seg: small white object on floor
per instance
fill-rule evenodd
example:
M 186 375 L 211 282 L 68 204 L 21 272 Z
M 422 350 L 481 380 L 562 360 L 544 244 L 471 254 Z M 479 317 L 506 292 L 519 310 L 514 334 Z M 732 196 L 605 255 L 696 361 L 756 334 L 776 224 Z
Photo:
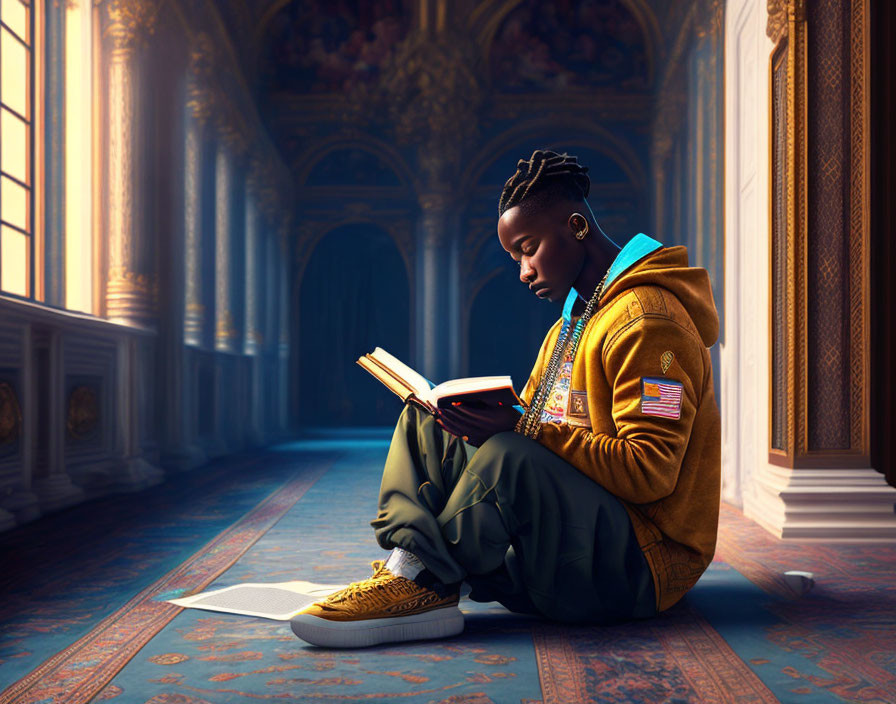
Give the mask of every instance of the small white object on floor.
M 303 581 L 292 581 L 279 583 L 244 583 L 176 599 L 167 600 L 168 602 L 182 607 L 252 616 L 276 620 L 289 620 L 307 605 L 343 588 L 348 585 L 326 585 Z
M 386 562 L 385 566 L 394 575 L 404 577 L 412 581 L 425 567 L 421 561 L 412 553 L 401 548 L 394 548 Z
M 810 572 L 791 570 L 784 573 L 785 581 L 792 590 L 799 595 L 805 595 L 814 585 L 814 574 Z

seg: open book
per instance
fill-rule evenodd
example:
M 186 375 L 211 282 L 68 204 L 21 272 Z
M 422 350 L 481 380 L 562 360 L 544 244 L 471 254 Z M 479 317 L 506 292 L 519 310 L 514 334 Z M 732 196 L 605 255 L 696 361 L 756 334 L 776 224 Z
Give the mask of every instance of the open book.
M 358 364 L 400 397 L 406 403 L 414 404 L 432 415 L 437 415 L 438 409 L 462 403 L 478 406 L 512 406 L 522 413 L 522 401 L 514 390 L 510 376 L 473 377 L 450 380 L 432 387 L 427 379 L 381 348 L 376 346 L 374 352 L 366 354 L 357 360 Z

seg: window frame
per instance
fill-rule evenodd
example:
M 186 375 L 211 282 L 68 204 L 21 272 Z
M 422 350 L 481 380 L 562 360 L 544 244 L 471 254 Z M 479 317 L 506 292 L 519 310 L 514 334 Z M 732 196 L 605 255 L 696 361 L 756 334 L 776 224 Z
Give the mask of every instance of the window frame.
M 0 195 L 0 224 L 27 237 L 27 266 L 26 295 L 5 290 L 0 268 L 0 295 L 33 302 L 43 301 L 43 280 L 37 260 L 43 261 L 44 247 L 42 235 L 43 227 L 41 192 L 43 170 L 40 161 L 40 153 L 43 107 L 43 95 L 41 54 L 42 46 L 42 3 L 38 0 L 12 0 L 23 6 L 27 13 L 27 37 L 23 38 L 0 17 L 0 27 L 24 47 L 28 55 L 26 115 L 20 113 L 10 105 L 3 101 L 2 88 L 0 84 L 0 109 L 8 112 L 10 116 L 23 122 L 28 130 L 28 138 L 25 182 L 0 168 L 1 175 L 27 190 L 27 216 L 25 229 L 3 218 L 2 205 L 2 195 Z M 0 244 L 0 267 L 2 267 L 2 244 Z M 0 159 L 2 159 L 2 140 L 0 140 Z

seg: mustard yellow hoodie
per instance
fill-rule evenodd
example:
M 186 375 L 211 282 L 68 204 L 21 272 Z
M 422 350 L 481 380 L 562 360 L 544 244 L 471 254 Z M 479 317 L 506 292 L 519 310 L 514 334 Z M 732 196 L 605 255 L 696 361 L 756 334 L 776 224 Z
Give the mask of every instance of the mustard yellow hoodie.
M 658 611 L 671 607 L 692 587 L 712 560 L 716 544 L 720 493 L 720 415 L 714 394 L 712 366 L 708 349 L 718 338 L 719 322 L 706 269 L 688 266 L 686 246 L 667 247 L 640 233 L 621 250 L 611 268 L 600 304 L 585 327 L 571 371 L 565 418 L 541 424 L 536 439 L 620 499 L 628 512 L 654 578 Z M 520 396 L 527 406 L 531 401 L 563 323 L 562 317 L 548 330 L 534 368 Z M 563 312 L 574 324 L 580 315 L 572 315 L 576 293 L 572 291 Z

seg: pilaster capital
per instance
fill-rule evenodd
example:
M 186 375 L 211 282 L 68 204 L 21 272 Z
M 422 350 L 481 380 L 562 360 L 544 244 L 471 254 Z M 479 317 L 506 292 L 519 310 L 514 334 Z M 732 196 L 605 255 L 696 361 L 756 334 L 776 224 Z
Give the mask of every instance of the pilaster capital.
M 451 192 L 446 191 L 433 191 L 420 195 L 418 200 L 422 212 L 421 223 L 422 247 L 440 249 L 448 245 L 453 237 L 452 223 L 456 223 L 456 218 L 450 218 L 450 211 L 454 202 Z
M 104 3 L 106 10 L 106 23 L 104 34 L 112 41 L 112 59 L 121 59 L 131 55 L 139 42 L 145 41 L 147 37 L 154 33 L 159 9 L 159 0 L 108 0 Z
M 806 0 L 767 0 L 768 19 L 766 32 L 768 37 L 776 44 L 789 33 L 789 22 L 806 22 Z
M 212 77 L 215 58 L 214 45 L 210 36 L 204 33 L 199 33 L 195 38 L 190 54 L 189 68 L 187 76 L 187 106 L 191 113 L 202 125 L 206 124 L 214 111 L 215 101 L 214 91 L 212 87 Z
M 699 9 L 699 14 L 695 23 L 695 33 L 698 38 L 712 35 L 721 36 L 723 26 L 724 6 L 724 0 L 703 0 Z
M 423 193 L 419 198 L 419 203 L 424 214 L 439 213 L 443 212 L 449 208 L 452 201 L 450 193 L 442 191 Z

